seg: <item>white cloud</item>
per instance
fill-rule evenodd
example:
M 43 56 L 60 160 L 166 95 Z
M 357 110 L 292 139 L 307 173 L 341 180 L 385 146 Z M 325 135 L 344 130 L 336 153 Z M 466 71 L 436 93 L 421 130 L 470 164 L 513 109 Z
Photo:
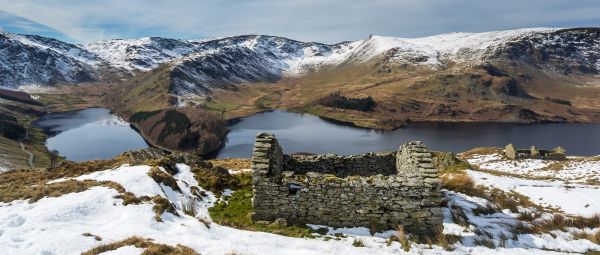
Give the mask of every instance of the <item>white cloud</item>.
M 119 37 L 136 37 L 144 35 L 163 35 L 175 37 L 192 38 L 247 34 L 268 34 L 284 36 L 302 40 L 333 42 L 363 38 L 370 34 L 413 37 L 455 31 L 482 31 L 526 27 L 549 26 L 596 26 L 600 24 L 600 2 L 593 0 L 568 1 L 550 0 L 508 0 L 495 2 L 470 0 L 414 0 L 394 1 L 375 0 L 363 1 L 333 0 L 328 1 L 316 0 L 287 1 L 275 0 L 255 0 L 251 1 L 223 0 L 185 1 L 167 0 L 99 0 L 95 1 L 57 0 L 0 0 L 0 10 L 52 28 L 82 42 Z

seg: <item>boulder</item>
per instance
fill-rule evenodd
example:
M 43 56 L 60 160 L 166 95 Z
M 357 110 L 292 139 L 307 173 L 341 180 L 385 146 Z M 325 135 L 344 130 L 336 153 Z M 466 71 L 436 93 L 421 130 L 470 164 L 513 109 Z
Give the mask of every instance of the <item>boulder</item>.
M 541 158 L 541 155 L 539 150 L 536 146 L 532 146 L 530 152 L 530 157 L 533 159 L 537 159 Z
M 517 151 L 513 144 L 511 143 L 512 144 L 508 144 L 505 148 L 505 154 L 507 158 L 512 159 L 516 159 L 517 157 Z
M 565 160 L 566 158 L 566 151 L 563 147 L 559 146 L 555 148 L 548 153 L 546 155 L 546 159 L 551 160 Z

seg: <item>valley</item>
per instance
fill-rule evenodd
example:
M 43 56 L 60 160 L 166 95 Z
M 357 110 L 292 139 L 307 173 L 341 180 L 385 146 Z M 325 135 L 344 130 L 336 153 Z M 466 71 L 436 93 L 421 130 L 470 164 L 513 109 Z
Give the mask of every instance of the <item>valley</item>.
M 600 70 L 600 30 L 592 28 L 557 29 L 549 28 L 537 28 L 475 33 L 453 33 L 420 38 L 400 38 L 372 36 L 362 40 L 329 44 L 303 42 L 275 36 L 249 35 L 228 37 L 211 40 L 183 40 L 155 37 L 135 39 L 98 41 L 85 45 L 75 45 L 48 38 L 2 32 L 1 42 L 7 49 L 1 57 L 8 64 L 1 67 L 3 87 L 27 91 L 36 100 L 28 103 L 42 112 L 63 112 L 95 107 L 106 108 L 133 125 L 152 146 L 171 151 L 183 151 L 201 154 L 214 153 L 224 146 L 227 137 L 227 123 L 264 111 L 279 110 L 309 114 L 350 125 L 381 130 L 393 130 L 419 122 L 589 123 L 600 123 L 600 86 L 596 83 Z M 24 118 L 35 118 L 30 113 L 20 112 Z M 29 61 L 32 65 L 24 66 L 16 64 Z M 20 62 L 11 62 L 18 56 Z M 19 151 L 14 156 L 23 157 Z

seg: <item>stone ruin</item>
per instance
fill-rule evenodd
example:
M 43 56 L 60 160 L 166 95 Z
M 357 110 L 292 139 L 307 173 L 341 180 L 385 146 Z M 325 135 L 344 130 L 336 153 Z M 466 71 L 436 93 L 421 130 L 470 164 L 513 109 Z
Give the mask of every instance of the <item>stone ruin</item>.
M 419 235 L 434 233 L 442 228 L 442 197 L 440 191 L 441 182 L 438 171 L 432 164 L 432 155 L 425 145 L 418 141 L 408 142 L 402 145 L 397 152 L 377 153 L 368 153 L 360 155 L 340 156 L 334 154 L 318 155 L 285 155 L 273 134 L 259 133 L 254 144 L 252 163 L 254 194 L 253 202 L 254 212 L 252 216 L 254 221 L 285 221 L 291 224 L 312 224 L 336 227 L 368 227 L 372 231 L 392 230 L 402 224 L 407 232 Z
M 505 156 L 510 159 L 535 159 L 558 160 L 566 160 L 566 150 L 562 147 L 559 146 L 551 150 L 541 150 L 534 146 L 529 149 L 516 149 L 513 144 L 508 144 L 505 148 Z

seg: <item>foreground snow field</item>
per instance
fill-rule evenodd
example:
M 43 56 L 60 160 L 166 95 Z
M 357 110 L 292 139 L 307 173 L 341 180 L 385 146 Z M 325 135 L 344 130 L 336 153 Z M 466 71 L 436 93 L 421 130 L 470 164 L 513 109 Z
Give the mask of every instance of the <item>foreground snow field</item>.
M 207 196 L 195 203 L 195 217 L 184 214 L 181 202 L 196 198 L 193 192 L 198 183 L 187 165 L 178 164 L 179 173 L 173 176 L 182 192 L 157 182 L 147 174 L 153 168 L 144 165 L 136 166 L 125 165 L 115 168 L 75 177 L 79 180 L 111 181 L 117 183 L 136 196 L 158 196 L 168 199 L 176 208 L 179 216 L 165 211 L 161 216 L 162 222 L 156 221 L 152 203 L 146 203 L 123 205 L 118 190 L 103 186 L 96 186 L 82 192 L 66 194 L 58 197 L 46 197 L 32 203 L 22 200 L 0 204 L 0 245 L 2 254 L 79 254 L 99 245 L 116 242 L 134 236 L 152 239 L 156 242 L 174 246 L 180 244 L 191 248 L 201 254 L 399 254 L 406 253 L 398 242 L 385 243 L 393 231 L 370 235 L 367 228 L 329 229 L 328 235 L 342 233 L 347 235 L 339 240 L 318 236 L 313 239 L 289 237 L 267 233 L 240 230 L 212 223 L 207 225 L 198 219 L 210 221 L 208 210 L 219 198 L 205 190 Z M 569 233 L 574 230 L 556 231 L 538 234 L 519 234 L 512 231 L 519 222 L 515 214 L 507 210 L 489 214 L 476 213 L 477 209 L 488 206 L 491 201 L 451 191 L 443 191 L 448 206 L 444 209 L 444 233 L 461 237 L 461 243 L 456 243 L 450 252 L 437 245 L 412 244 L 408 254 L 559 254 L 569 252 L 583 253 L 592 250 L 600 250 L 600 246 L 585 239 L 574 240 Z M 513 190 L 527 196 L 540 205 L 556 207 L 568 214 L 591 215 L 600 211 L 600 204 L 596 198 L 600 196 L 600 190 L 596 186 L 579 184 L 568 188 L 565 181 L 528 180 L 473 171 L 467 171 L 477 183 L 505 190 Z M 101 254 L 140 254 L 144 250 L 133 246 L 125 246 Z M 467 223 L 458 224 L 453 215 L 458 209 Z M 492 239 L 494 249 L 480 244 L 483 238 Z M 470 162 L 478 166 L 491 163 L 475 158 Z M 357 239 L 362 240 L 366 247 L 355 247 L 351 244 Z M 591 232 L 600 231 L 599 227 L 580 230 Z M 517 171 L 510 168 L 498 168 L 497 171 Z M 68 181 L 68 179 L 56 179 L 52 183 Z M 588 167 L 577 165 L 576 169 Z M 541 165 L 547 162 L 535 163 Z
M 468 158 L 469 163 L 483 170 L 492 170 L 494 174 L 478 171 L 468 171 L 469 175 L 475 179 L 476 183 L 506 191 L 514 191 L 529 197 L 531 201 L 542 206 L 556 208 L 570 215 L 578 215 L 588 217 L 600 213 L 600 185 L 584 184 L 598 181 L 600 176 L 600 157 L 589 158 L 575 157 L 570 157 L 568 162 L 558 162 L 550 160 L 531 159 L 517 160 L 504 160 L 500 154 L 495 153 L 486 155 L 475 155 Z M 559 166 L 552 168 L 555 164 L 560 164 Z

